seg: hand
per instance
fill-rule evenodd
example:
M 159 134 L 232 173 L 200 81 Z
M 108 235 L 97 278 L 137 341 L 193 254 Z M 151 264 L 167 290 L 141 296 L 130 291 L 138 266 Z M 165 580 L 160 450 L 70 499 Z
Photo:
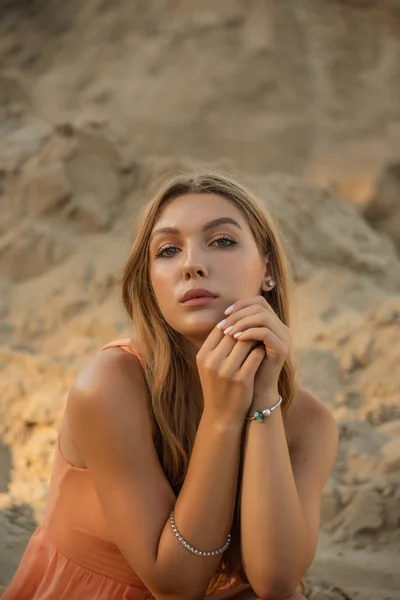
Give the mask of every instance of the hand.
M 203 393 L 204 405 L 204 414 L 220 422 L 243 426 L 245 418 L 252 403 L 254 392 L 254 381 L 255 375 L 265 356 L 265 349 L 252 340 L 242 342 L 224 334 L 219 328 L 215 326 L 204 342 L 196 356 L 196 361 Z
M 227 318 L 216 326 L 225 332 L 229 327 L 233 327 L 226 335 L 242 341 L 254 340 L 263 344 L 266 354 L 255 376 L 254 387 L 254 398 L 261 398 L 267 395 L 275 395 L 278 401 L 278 382 L 280 373 L 292 344 L 291 333 L 289 329 L 279 318 L 263 296 L 258 296 L 240 299 L 234 303 L 234 309 Z M 241 331 L 241 335 L 237 336 Z

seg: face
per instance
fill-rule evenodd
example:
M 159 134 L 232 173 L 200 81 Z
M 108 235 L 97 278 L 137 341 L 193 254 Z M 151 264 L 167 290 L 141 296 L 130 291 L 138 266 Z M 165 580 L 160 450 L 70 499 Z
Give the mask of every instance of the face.
M 261 256 L 250 228 L 245 218 L 232 202 L 213 194 L 192 194 L 176 198 L 167 204 L 153 230 L 150 245 L 150 278 L 159 309 L 170 326 L 184 336 L 193 348 L 199 348 L 216 324 L 225 317 L 224 312 L 227 307 L 239 299 L 260 294 L 263 281 L 266 275 L 267 259 Z M 194 288 L 203 288 L 213 293 L 218 297 L 196 302 L 182 303 L 180 299 L 186 291 Z M 228 219 L 212 226 L 210 222 L 218 219 Z M 175 228 L 176 232 L 158 231 L 164 228 Z

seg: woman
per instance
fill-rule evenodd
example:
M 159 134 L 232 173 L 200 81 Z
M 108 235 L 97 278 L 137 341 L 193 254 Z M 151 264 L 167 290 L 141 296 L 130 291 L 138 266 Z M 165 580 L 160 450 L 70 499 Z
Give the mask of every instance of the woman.
M 123 277 L 123 300 L 135 330 L 135 340 L 118 340 L 106 345 L 79 373 L 69 393 L 52 474 L 47 515 L 31 539 L 16 574 L 2 600 L 59 600 L 87 598 L 93 600 L 197 600 L 201 598 L 272 599 L 305 598 L 297 589 L 315 554 L 318 536 L 320 499 L 337 454 L 338 428 L 331 414 L 317 399 L 296 384 L 289 326 L 289 271 L 274 223 L 263 207 L 242 184 L 229 176 L 211 172 L 201 175 L 183 174 L 169 180 L 146 208 Z

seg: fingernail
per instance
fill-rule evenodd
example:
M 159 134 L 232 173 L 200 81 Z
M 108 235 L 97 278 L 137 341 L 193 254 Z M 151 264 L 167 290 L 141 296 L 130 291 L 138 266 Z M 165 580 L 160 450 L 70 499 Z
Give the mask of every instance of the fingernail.
M 218 323 L 216 327 L 220 329 L 221 329 L 226 325 L 227 321 L 227 319 L 226 319 L 222 320 L 222 321 Z
M 237 338 L 239 338 L 242 334 L 244 332 L 238 332 L 232 337 Z
M 231 326 L 227 328 L 224 332 L 224 334 L 228 334 L 233 330 L 233 326 Z
M 225 315 L 229 315 L 233 312 L 234 308 L 234 305 L 232 305 L 228 307 L 224 312 Z

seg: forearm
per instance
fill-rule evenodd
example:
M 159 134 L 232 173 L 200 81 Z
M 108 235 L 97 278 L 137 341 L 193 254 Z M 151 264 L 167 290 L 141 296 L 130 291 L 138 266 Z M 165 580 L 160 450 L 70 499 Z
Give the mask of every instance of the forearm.
M 176 525 L 184 538 L 197 550 L 215 550 L 224 545 L 229 534 L 233 517 L 237 485 L 241 438 L 243 424 L 217 423 L 203 415 L 199 425 L 185 480 L 174 507 Z M 222 555 L 204 557 L 198 556 L 189 551 L 179 542 L 171 528 L 171 524 L 167 522 L 160 539 L 157 561 L 166 581 L 170 582 L 172 590 L 182 593 L 182 598 L 203 597 L 208 586 L 221 560 Z
M 241 531 L 243 554 L 246 572 L 254 589 L 270 594 L 276 591 L 289 594 L 300 581 L 304 573 L 304 558 L 306 554 L 306 530 L 304 518 L 293 475 L 280 406 L 262 423 L 247 421 L 246 428 L 241 496 Z M 269 395 L 255 409 L 262 409 L 275 403 L 278 396 Z

